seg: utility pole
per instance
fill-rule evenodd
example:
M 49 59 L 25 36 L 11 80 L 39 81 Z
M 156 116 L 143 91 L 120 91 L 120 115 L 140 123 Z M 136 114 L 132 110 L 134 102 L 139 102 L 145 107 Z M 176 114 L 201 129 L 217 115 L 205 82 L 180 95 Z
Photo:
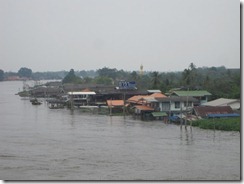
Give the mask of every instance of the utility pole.
M 171 95 L 169 96 L 170 98 L 169 111 L 169 123 L 171 123 Z
M 123 100 L 124 104 L 123 109 L 123 115 L 125 119 L 125 92 L 127 91 L 124 91 L 123 94 Z
M 70 103 L 71 107 L 71 110 L 74 110 L 74 105 L 73 92 L 73 86 L 72 84 L 71 93 L 71 105 Z
M 186 107 L 187 105 L 186 110 L 186 114 L 187 116 L 186 117 L 185 128 L 187 128 L 187 124 L 188 114 L 188 105 L 189 107 L 188 100 L 188 96 L 189 88 L 188 86 L 187 95 L 187 100 Z
M 110 116 L 112 116 L 112 101 L 111 99 L 110 108 Z
M 182 102 L 180 98 L 180 118 L 181 128 L 182 130 L 182 121 L 183 123 L 182 114 Z
M 133 81 L 129 82 L 125 81 L 120 81 L 119 84 L 119 89 L 122 93 L 123 97 L 122 98 L 124 103 L 123 106 L 123 114 L 125 119 L 126 111 L 125 111 L 126 109 L 126 105 L 125 107 L 126 101 L 126 93 L 128 89 L 136 89 L 135 84 L 135 82 Z

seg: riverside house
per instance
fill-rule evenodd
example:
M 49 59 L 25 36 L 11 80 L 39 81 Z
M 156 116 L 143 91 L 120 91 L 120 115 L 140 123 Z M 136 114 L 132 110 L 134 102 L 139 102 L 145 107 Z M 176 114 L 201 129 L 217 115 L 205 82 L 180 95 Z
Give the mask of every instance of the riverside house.
M 134 107 L 135 109 L 135 114 L 146 114 L 144 113 L 150 114 L 154 117 L 174 116 L 182 114 L 186 114 L 192 112 L 192 110 L 195 104 L 199 104 L 200 103 L 199 99 L 197 99 L 191 96 L 165 96 L 164 94 L 160 93 L 154 93 L 150 95 L 137 95 L 130 98 L 127 101 L 130 107 Z
M 112 110 L 114 112 L 123 112 L 124 104 L 124 100 L 107 100 L 107 102 L 106 102 L 108 107 L 110 110 L 110 115 L 112 114 Z
M 87 89 L 86 89 L 82 91 L 80 91 L 68 92 L 68 97 L 75 107 L 76 106 L 80 106 L 91 105 L 92 102 L 94 102 L 94 96 L 97 94 L 93 91 L 91 91 Z
M 187 97 L 193 97 L 197 99 L 199 101 L 194 103 L 194 106 L 202 105 L 204 103 L 208 102 L 209 97 L 212 95 L 212 94 L 205 90 L 185 90 L 187 91 L 179 90 L 175 90 L 177 91 L 173 91 L 170 95 L 170 96 Z
M 193 109 L 194 105 L 194 104 L 198 103 L 198 100 L 196 98 L 192 97 L 188 97 L 170 96 L 172 97 L 160 98 L 161 99 L 157 98 L 156 99 L 158 102 L 158 107 L 160 112 L 164 112 L 168 114 L 174 115 L 178 115 L 182 113 L 186 113 L 191 111 Z

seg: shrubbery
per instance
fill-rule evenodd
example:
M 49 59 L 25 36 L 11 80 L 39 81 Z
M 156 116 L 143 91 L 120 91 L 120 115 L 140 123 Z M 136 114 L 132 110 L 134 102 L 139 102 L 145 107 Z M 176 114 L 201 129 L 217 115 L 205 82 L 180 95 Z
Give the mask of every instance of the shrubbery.
M 240 126 L 241 121 L 240 117 L 236 118 L 224 118 L 206 119 L 198 120 L 193 122 L 192 125 L 193 126 L 198 126 L 199 128 L 208 129 L 222 130 L 227 131 L 240 131 L 241 125 Z

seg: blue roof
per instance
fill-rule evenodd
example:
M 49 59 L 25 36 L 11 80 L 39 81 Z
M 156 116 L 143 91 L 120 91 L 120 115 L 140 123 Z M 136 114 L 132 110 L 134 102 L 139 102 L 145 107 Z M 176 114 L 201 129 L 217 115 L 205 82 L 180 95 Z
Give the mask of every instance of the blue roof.
M 240 115 L 236 113 L 232 113 L 234 114 L 208 114 L 207 117 L 210 118 L 214 118 L 227 117 L 239 117 Z

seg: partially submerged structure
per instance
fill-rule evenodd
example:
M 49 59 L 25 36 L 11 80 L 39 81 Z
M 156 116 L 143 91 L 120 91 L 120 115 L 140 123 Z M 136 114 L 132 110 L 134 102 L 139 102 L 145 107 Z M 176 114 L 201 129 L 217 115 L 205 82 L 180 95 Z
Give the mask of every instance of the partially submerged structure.
M 115 112 L 123 112 L 124 109 L 122 108 L 125 108 L 124 100 L 107 100 L 107 101 L 106 103 L 109 109 L 110 115 L 112 115 L 112 111 Z
M 49 108 L 55 109 L 56 108 L 62 108 L 67 105 L 70 107 L 80 107 L 89 108 L 89 107 L 101 109 L 100 107 L 116 112 L 130 112 L 144 120 L 157 119 L 161 119 L 166 122 L 171 117 L 176 117 L 182 119 L 192 120 L 196 117 L 204 118 L 215 117 L 233 117 L 238 116 L 232 111 L 240 109 L 240 100 L 232 99 L 223 99 L 223 98 L 208 102 L 211 93 L 203 90 L 189 91 L 176 90 L 172 91 L 167 95 L 163 94 L 160 90 L 147 90 L 141 91 L 135 88 L 131 89 L 121 89 L 113 85 L 85 84 L 63 84 L 59 82 L 55 82 L 53 83 L 48 83 L 44 85 L 36 86 L 28 91 L 29 94 L 34 97 L 43 97 L 48 98 Z
M 94 104 L 94 96 L 97 94 L 93 91 L 90 91 L 87 90 L 78 92 L 77 91 L 73 92 L 68 92 L 68 95 L 71 105 L 77 106 L 81 106 L 92 105 L 93 102 Z

